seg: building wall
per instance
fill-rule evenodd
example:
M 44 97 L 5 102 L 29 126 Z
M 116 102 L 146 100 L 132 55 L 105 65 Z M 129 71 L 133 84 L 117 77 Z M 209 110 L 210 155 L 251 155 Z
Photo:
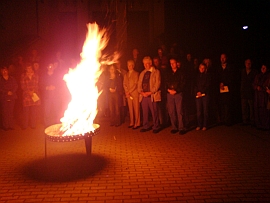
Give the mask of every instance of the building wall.
M 0 39 L 2 43 L 11 41 L 12 40 L 16 40 L 23 37 L 24 36 L 35 35 L 37 32 L 36 9 L 36 5 L 35 0 L 28 0 L 28 2 L 26 5 L 25 1 L 11 0 L 1 0 L 0 3 Z
M 147 17 L 147 24 L 149 27 L 144 35 L 147 40 L 147 46 L 157 39 L 164 31 L 164 0 L 29 0 L 25 1 L 11 0 L 0 0 L 0 44 L 7 47 L 14 42 L 19 41 L 30 36 L 40 39 L 32 43 L 27 42 L 29 45 L 20 45 L 23 47 L 29 46 L 29 50 L 33 47 L 38 49 L 45 48 L 47 50 L 51 48 L 54 51 L 61 49 L 66 52 L 80 52 L 85 39 L 86 29 L 86 23 L 93 22 L 97 20 L 102 21 L 103 26 L 106 26 L 111 34 L 112 39 L 111 45 L 114 49 L 125 50 L 131 42 L 129 41 L 128 30 L 129 23 L 127 18 L 128 14 L 143 12 Z M 138 34 L 141 30 L 140 28 L 146 22 L 137 22 L 138 26 Z

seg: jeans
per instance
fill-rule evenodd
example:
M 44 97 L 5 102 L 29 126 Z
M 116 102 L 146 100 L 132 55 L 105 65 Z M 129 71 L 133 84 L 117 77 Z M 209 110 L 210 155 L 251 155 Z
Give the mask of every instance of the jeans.
M 151 101 L 151 97 L 144 97 L 141 102 L 142 109 L 143 115 L 143 129 L 146 129 L 150 127 L 149 120 L 149 108 L 151 113 L 153 121 L 153 130 L 158 130 L 159 128 L 158 111 L 157 103 Z
M 24 129 L 28 127 L 29 123 L 30 120 L 30 126 L 31 128 L 35 128 L 36 127 L 37 119 L 37 106 L 35 105 L 33 106 L 24 106 L 23 109 L 23 115 L 22 128 L 24 128 Z
M 197 115 L 197 119 L 198 127 L 206 127 L 208 126 L 209 112 L 209 96 L 207 95 L 204 96 L 199 98 L 196 98 L 196 103 Z
M 247 123 L 250 122 L 250 124 L 254 124 L 254 103 L 253 99 L 241 99 L 242 115 L 242 117 L 243 123 Z
M 178 93 L 174 95 L 172 95 L 168 93 L 167 95 L 167 99 L 168 111 L 170 117 L 171 123 L 173 130 L 182 130 L 184 129 L 183 118 L 183 98 L 182 93 Z

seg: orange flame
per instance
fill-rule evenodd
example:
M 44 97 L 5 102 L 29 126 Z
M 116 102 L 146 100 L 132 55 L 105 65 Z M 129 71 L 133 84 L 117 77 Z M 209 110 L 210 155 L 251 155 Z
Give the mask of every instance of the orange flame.
M 71 94 L 71 101 L 69 104 L 67 109 L 64 114 L 64 117 L 59 120 L 62 122 L 61 132 L 63 132 L 62 136 L 69 135 L 77 135 L 86 133 L 94 130 L 93 122 L 97 114 L 97 101 L 99 94 L 96 84 L 99 77 L 101 73 L 100 63 L 102 55 L 102 50 L 107 46 L 108 40 L 107 34 L 105 29 L 99 30 L 97 23 L 91 24 L 87 24 L 88 30 L 81 54 L 81 62 L 73 69 L 69 69 L 69 71 L 65 76 L 64 74 L 64 79 Z

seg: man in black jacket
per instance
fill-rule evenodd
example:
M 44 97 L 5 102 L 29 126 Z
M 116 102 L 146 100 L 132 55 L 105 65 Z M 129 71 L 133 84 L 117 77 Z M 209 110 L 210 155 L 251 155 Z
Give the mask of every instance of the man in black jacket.
M 245 67 L 246 68 L 242 69 L 241 76 L 241 91 L 240 89 L 241 95 L 242 117 L 243 125 L 247 125 L 249 124 L 254 125 L 254 91 L 253 84 L 255 77 L 257 74 L 258 73 L 257 70 L 253 69 L 252 68 L 252 64 L 250 59 L 246 59 L 245 62 Z
M 179 130 L 179 134 L 185 134 L 185 130 L 183 122 L 183 92 L 185 83 L 183 74 L 181 70 L 177 68 L 177 60 L 175 59 L 170 59 L 171 70 L 168 70 L 166 80 L 167 100 L 168 110 L 171 122 L 172 128 L 171 133 L 173 134 L 178 132 Z
M 232 92 L 234 87 L 233 86 L 233 72 L 232 68 L 227 62 L 227 55 L 223 53 L 222 55 L 221 53 L 220 60 L 221 64 L 218 70 L 219 86 L 220 91 L 219 98 L 219 122 L 228 126 L 232 125 L 232 119 L 231 115 L 232 105 Z

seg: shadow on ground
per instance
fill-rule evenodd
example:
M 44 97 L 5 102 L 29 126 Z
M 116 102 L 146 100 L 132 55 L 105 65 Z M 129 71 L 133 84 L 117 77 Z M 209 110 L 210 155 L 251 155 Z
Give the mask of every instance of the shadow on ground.
M 102 156 L 92 154 L 90 157 L 85 154 L 64 154 L 66 155 L 51 156 L 46 159 L 42 159 L 27 163 L 23 168 L 23 174 L 30 178 L 38 181 L 47 182 L 64 182 L 81 179 L 86 178 L 90 176 L 94 176 L 97 172 L 102 171 L 109 161 Z

